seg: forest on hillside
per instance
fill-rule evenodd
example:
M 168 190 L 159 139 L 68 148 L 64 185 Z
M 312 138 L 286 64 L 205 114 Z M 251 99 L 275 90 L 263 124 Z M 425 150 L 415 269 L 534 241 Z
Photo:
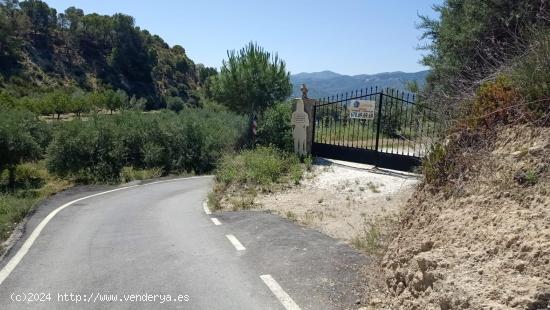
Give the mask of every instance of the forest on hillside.
M 136 26 L 133 17 L 119 13 L 110 16 L 93 13 L 87 14 L 79 8 L 69 7 L 63 12 L 58 12 L 45 2 L 38 0 L 2 0 L 0 4 L 0 91 L 5 96 L 17 97 L 46 93 L 57 89 L 71 94 L 78 90 L 87 92 L 108 90 L 125 92 L 128 97 L 141 98 L 146 109 L 155 109 L 164 107 L 171 102 L 180 100 L 189 105 L 196 105 L 198 98 L 196 90 L 205 83 L 208 76 L 216 73 L 215 69 L 196 64 L 187 56 L 183 47 L 178 45 L 171 47 L 160 37 Z

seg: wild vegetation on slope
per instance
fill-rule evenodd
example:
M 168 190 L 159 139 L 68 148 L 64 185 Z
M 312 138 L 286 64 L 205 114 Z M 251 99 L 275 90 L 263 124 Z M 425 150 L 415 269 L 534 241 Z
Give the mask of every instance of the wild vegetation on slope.
M 396 236 L 389 246 L 382 264 L 386 278 L 385 297 L 373 304 L 378 308 L 431 309 L 501 308 L 544 309 L 550 305 L 549 219 L 550 215 L 550 131 L 550 76 L 548 70 L 550 59 L 550 14 L 544 1 L 519 1 L 481 2 L 466 0 L 448 0 L 435 9 L 442 14 L 440 20 L 423 19 L 426 36 L 432 39 L 431 52 L 423 61 L 434 69 L 424 94 L 430 103 L 439 105 L 447 113 L 448 127 L 446 140 L 435 145 L 423 163 L 424 181 L 402 212 Z
M 544 309 L 549 305 L 550 281 L 550 230 L 548 224 L 550 217 L 550 130 L 546 127 L 535 127 L 527 125 L 511 125 L 499 129 L 491 136 L 491 140 L 484 139 L 473 145 L 460 147 L 453 160 L 445 159 L 447 163 L 456 163 L 456 168 L 439 184 L 426 182 L 419 188 L 402 213 L 397 236 L 390 245 L 384 258 L 383 265 L 386 277 L 388 296 L 384 303 L 387 308 L 462 309 L 499 308 Z
M 197 98 L 194 92 L 215 70 L 198 65 L 188 58 L 183 47 L 179 46 L 170 47 L 158 36 L 136 26 L 133 17 L 121 13 L 110 16 L 95 14 L 86 14 L 80 9 L 71 7 L 60 13 L 40 0 L 29 0 L 20 2 L 16 0 L 9 0 L 0 2 L 0 89 L 15 97 L 59 89 L 81 89 L 87 91 L 94 91 L 106 89 L 123 90 L 132 97 L 147 99 L 147 109 L 163 107 L 173 98 L 178 98 L 195 105 Z

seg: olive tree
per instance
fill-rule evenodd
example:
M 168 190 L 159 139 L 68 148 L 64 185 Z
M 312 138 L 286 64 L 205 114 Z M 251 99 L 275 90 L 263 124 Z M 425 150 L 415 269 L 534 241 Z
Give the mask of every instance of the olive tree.
M 10 110 L 0 110 L 0 172 L 7 168 L 9 172 L 9 184 L 11 188 L 15 183 L 15 170 L 17 165 L 28 160 L 33 160 L 37 158 L 41 155 L 41 147 L 36 135 L 38 131 L 34 130 L 37 122 L 32 113 L 26 111 Z

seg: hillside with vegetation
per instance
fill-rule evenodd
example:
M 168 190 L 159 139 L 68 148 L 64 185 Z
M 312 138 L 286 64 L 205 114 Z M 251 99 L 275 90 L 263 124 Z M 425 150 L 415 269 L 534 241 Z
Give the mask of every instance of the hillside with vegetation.
M 440 142 L 434 145 L 422 165 L 423 181 L 402 211 L 392 239 L 381 262 L 383 278 L 380 288 L 383 293 L 380 298 L 370 297 L 374 309 L 547 309 L 550 305 L 550 87 L 550 9 L 545 1 L 510 1 L 482 2 L 470 0 L 448 0 L 434 9 L 441 15 L 439 19 L 422 18 L 421 27 L 432 43 L 424 48 L 429 52 L 422 61 L 432 69 L 421 97 L 424 102 L 438 108 L 445 119 L 447 127 Z
M 99 91 L 106 90 L 123 91 L 131 98 L 142 99 L 141 104 L 147 109 L 155 109 L 164 107 L 174 101 L 182 101 L 190 105 L 196 105 L 198 98 L 196 92 L 204 83 L 209 75 L 216 73 L 214 69 L 195 64 L 186 54 L 184 47 L 177 45 L 171 47 L 161 38 L 135 25 L 134 17 L 119 13 L 110 16 L 93 13 L 87 14 L 82 10 L 74 7 L 67 8 L 64 12 L 58 12 L 43 1 L 37 0 L 20 1 L 14 0 L 0 1 L 0 89 L 2 97 L 16 97 L 41 94 L 59 90 L 72 94 L 78 91 Z

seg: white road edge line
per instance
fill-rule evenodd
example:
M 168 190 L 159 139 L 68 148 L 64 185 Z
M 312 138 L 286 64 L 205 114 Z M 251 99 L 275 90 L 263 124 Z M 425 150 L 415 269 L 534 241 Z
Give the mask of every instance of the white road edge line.
M 231 235 L 226 235 L 226 236 L 228 239 L 236 249 L 236 250 L 241 251 L 247 250 L 246 249 L 239 241 L 235 236 L 230 234 Z
M 205 214 L 210 215 L 212 214 L 209 208 L 208 207 L 206 202 L 203 202 L 203 207 Z
M 271 275 L 261 275 L 260 277 L 263 281 L 286 309 L 289 310 L 300 310 L 300 308 L 294 301 L 282 288 L 275 280 Z
M 211 218 L 211 220 L 214 224 L 214 225 L 218 226 L 223 224 L 216 218 Z
M 17 252 L 0 271 L 0 286 L 17 266 L 30 249 L 33 244 L 49 221 L 59 212 L 75 203 L 79 202 L 86 199 L 114 192 L 142 186 L 171 182 L 182 180 L 199 178 L 212 177 L 210 176 L 196 176 L 192 177 L 189 177 L 158 181 L 144 184 L 127 186 L 94 194 L 77 199 L 64 204 L 50 212 L 36 227 L 18 250 Z

